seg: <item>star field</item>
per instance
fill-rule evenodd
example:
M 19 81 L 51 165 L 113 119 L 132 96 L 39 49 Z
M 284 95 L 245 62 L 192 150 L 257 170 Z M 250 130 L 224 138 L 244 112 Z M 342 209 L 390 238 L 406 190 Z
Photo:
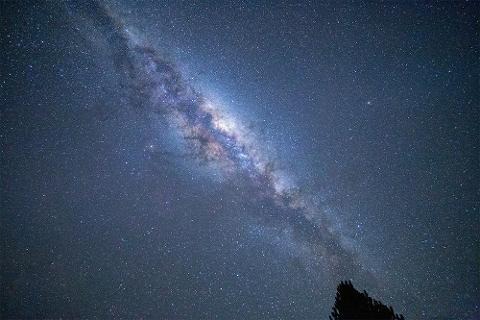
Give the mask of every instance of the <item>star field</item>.
M 1 111 L 1 237 L 2 241 L 0 314 L 2 318 L 300 319 L 326 319 L 333 305 L 337 283 L 347 279 L 411 319 L 473 319 L 479 315 L 478 124 L 478 4 L 467 2 L 379 2 L 259 3 L 95 1 L 91 2 L 6 2 L 0 3 L 2 55 L 0 71 Z

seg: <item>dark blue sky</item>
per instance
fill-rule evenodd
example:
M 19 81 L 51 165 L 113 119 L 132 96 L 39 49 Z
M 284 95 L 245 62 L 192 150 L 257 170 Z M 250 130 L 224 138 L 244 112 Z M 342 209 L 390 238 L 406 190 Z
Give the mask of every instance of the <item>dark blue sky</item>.
M 72 4 L 11 2 L 0 3 L 2 55 L 0 71 L 1 113 L 1 208 L 2 270 L 1 313 L 6 318 L 58 318 L 99 317 L 187 319 L 326 319 L 333 304 L 336 284 L 347 278 L 410 319 L 469 318 L 479 317 L 478 118 L 479 7 L 477 3 L 349 2 L 255 4 L 251 2 L 133 2 Z

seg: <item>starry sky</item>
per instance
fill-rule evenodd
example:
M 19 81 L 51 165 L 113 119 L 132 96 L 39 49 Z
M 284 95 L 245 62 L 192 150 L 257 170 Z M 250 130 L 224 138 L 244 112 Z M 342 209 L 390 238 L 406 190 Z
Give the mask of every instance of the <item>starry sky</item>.
M 326 319 L 334 302 L 338 282 L 351 279 L 353 284 L 411 319 L 473 319 L 480 316 L 478 163 L 479 3 L 464 2 L 315 2 L 124 1 L 46 2 L 8 1 L 0 3 L 2 56 L 0 68 L 1 188 L 0 225 L 2 245 L 0 310 L 2 318 L 287 319 Z

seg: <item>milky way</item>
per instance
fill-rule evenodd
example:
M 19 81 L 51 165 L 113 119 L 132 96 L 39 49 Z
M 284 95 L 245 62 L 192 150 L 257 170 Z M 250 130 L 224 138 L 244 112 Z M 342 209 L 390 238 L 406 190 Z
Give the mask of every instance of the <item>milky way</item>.
M 0 232 L 2 243 L 0 317 L 8 319 L 78 318 L 227 319 L 328 319 L 339 281 L 350 279 L 357 288 L 386 303 L 409 319 L 477 319 L 479 314 L 478 257 L 478 135 L 479 3 L 455 2 L 234 1 L 93 1 L 4 1 L 0 3 L 2 54 L 0 78 L 1 197 Z
M 108 35 L 108 40 L 118 72 L 123 75 L 124 87 L 134 107 L 142 110 L 148 114 L 167 118 L 171 125 L 176 128 L 184 141 L 188 152 L 197 161 L 212 166 L 233 183 L 238 178 L 245 180 L 256 190 L 256 199 L 265 199 L 272 202 L 279 210 L 272 223 L 286 223 L 288 230 L 284 230 L 283 237 L 288 246 L 295 248 L 293 254 L 312 270 L 314 277 L 328 272 L 347 279 L 358 272 L 375 282 L 371 275 L 359 263 L 352 249 L 352 242 L 342 235 L 340 228 L 334 226 L 323 212 L 314 197 L 301 191 L 301 188 L 292 182 L 291 173 L 277 169 L 281 166 L 276 158 L 261 151 L 266 149 L 262 141 L 256 138 L 234 117 L 226 113 L 224 108 L 211 100 L 206 93 L 200 92 L 191 85 L 172 61 L 166 58 L 153 46 L 124 22 L 109 8 L 99 5 L 92 15 L 102 21 L 101 29 Z

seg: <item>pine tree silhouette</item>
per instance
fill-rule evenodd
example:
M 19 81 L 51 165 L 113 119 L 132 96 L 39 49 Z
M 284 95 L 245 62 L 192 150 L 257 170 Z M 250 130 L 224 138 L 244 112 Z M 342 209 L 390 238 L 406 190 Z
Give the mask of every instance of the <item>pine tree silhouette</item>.
M 393 308 L 386 306 L 380 302 L 369 297 L 366 291 L 362 293 L 356 290 L 350 281 L 342 282 L 338 285 L 335 304 L 329 317 L 330 320 L 351 320 L 355 319 L 382 320 L 404 320 L 403 315 L 395 314 Z

